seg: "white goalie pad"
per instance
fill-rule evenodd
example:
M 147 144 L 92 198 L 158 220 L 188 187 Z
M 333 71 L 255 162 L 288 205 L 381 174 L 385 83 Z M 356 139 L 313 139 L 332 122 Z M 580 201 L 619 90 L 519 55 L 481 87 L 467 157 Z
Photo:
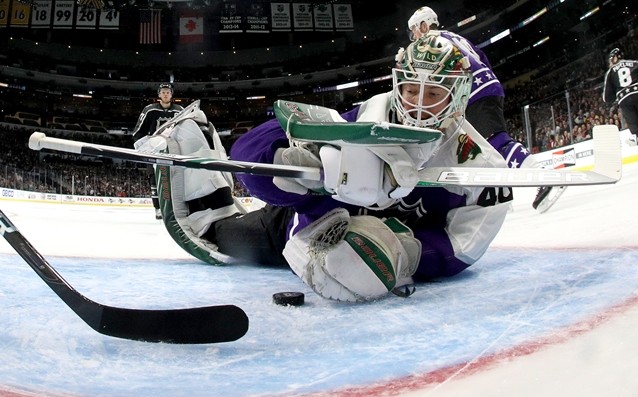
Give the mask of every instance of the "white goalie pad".
M 319 154 L 324 167 L 324 180 L 325 188 L 328 192 L 333 193 L 333 198 L 340 201 L 361 206 L 371 206 L 379 202 L 379 197 L 387 196 L 383 190 L 384 165 L 380 158 L 366 148 L 351 146 L 344 146 L 340 150 L 333 146 L 325 145 L 320 150 Z
M 274 155 L 274 164 L 278 164 L 300 166 L 321 168 L 323 164 L 316 153 L 317 149 L 315 145 L 307 143 L 301 143 L 287 148 L 279 148 Z M 317 180 L 311 180 L 296 178 L 273 177 L 273 183 L 281 190 L 297 194 L 304 195 L 309 193 L 309 191 L 321 191 L 325 185 L 321 181 Z
M 235 203 L 214 208 L 210 208 L 192 213 L 188 213 L 186 202 L 198 199 L 214 193 L 219 189 L 226 188 L 232 190 L 234 181 L 231 174 L 201 169 L 186 169 L 171 167 L 173 202 L 176 213 L 186 218 L 188 225 L 198 237 L 202 236 L 208 229 L 213 222 L 244 211 Z M 206 140 L 198 124 L 194 120 L 188 119 L 181 122 L 165 132 L 170 150 L 174 153 L 222 159 L 226 160 L 227 156 L 219 140 L 219 148 L 210 149 Z M 184 203 L 176 203 L 176 198 Z M 213 135 L 217 135 L 215 130 Z
M 167 149 L 167 145 L 166 138 L 162 136 L 151 136 L 147 135 L 138 140 L 134 144 L 134 148 L 139 151 L 154 153 L 159 153 Z
M 161 189 L 160 201 L 165 225 L 171 236 L 181 247 L 194 256 L 207 262 L 215 264 L 232 262 L 232 258 L 219 252 L 216 245 L 202 238 L 214 222 L 246 211 L 236 198 L 232 197 L 233 179 L 230 173 L 200 169 L 177 167 L 156 167 L 156 172 L 159 172 L 158 185 Z M 164 139 L 168 153 L 226 160 L 228 158 L 217 133 L 211 123 L 205 128 L 211 136 L 214 147 L 210 147 L 202 129 L 202 121 L 189 117 L 164 130 L 160 135 L 153 136 L 154 140 Z M 193 113 L 196 118 L 198 112 Z
M 326 191 L 332 193 L 335 199 L 347 203 L 366 207 L 385 208 L 395 203 L 397 199 L 407 196 L 414 188 L 419 181 L 416 167 L 411 157 L 405 149 L 399 146 L 373 146 L 366 148 L 358 146 L 344 146 L 339 149 L 325 144 L 319 151 L 324 170 L 324 182 Z
M 394 198 L 401 198 L 407 196 L 415 187 L 419 180 L 415 164 L 404 148 L 397 146 L 376 147 L 372 146 L 369 149 L 386 163 L 390 168 L 393 178 L 396 183 L 396 188 L 388 192 L 389 197 Z
M 335 209 L 310 225 L 289 240 L 283 252 L 293 271 L 320 296 L 338 301 L 359 302 L 377 299 L 384 296 L 395 287 L 407 284 L 416 270 L 420 258 L 421 248 L 420 242 L 414 238 L 410 229 L 396 220 L 392 218 L 393 227 L 373 216 L 360 216 L 350 217 L 346 209 Z
M 194 169 L 188 168 L 184 170 L 185 176 L 185 200 L 189 201 L 204 196 L 213 192 L 222 187 L 232 187 L 234 182 L 232 174 L 212 171 L 201 169 Z M 189 154 L 194 156 L 208 158 L 227 160 L 225 152 L 217 150 L 204 149 Z

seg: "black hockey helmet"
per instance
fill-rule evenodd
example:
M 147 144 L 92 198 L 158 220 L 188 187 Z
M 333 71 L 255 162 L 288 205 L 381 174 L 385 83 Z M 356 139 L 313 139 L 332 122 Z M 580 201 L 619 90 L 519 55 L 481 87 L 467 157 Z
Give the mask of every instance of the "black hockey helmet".
M 160 83 L 157 90 L 158 95 L 159 95 L 162 89 L 170 89 L 172 95 L 173 91 L 173 88 L 171 84 L 169 83 Z
M 615 48 L 611 50 L 608 55 L 608 59 L 612 59 L 613 57 L 617 57 L 618 59 L 622 58 L 622 52 L 620 48 Z

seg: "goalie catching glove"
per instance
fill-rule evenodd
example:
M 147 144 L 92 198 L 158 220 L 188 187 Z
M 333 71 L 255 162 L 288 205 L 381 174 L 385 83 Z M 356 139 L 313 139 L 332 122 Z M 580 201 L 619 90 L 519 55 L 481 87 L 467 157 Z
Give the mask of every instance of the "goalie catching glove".
M 277 177 L 273 177 L 273 183 L 282 190 L 298 194 L 331 194 L 334 199 L 347 203 L 367 207 L 386 208 L 395 203 L 397 199 L 407 196 L 414 188 L 418 182 L 417 168 L 410 154 L 401 146 L 374 146 L 370 147 L 352 146 L 344 146 L 340 148 L 327 144 L 320 147 L 311 143 L 297 143 L 290 147 L 277 149 L 273 163 L 286 165 L 322 168 L 324 173 L 323 181 Z
M 358 302 L 373 300 L 384 296 L 395 288 L 412 283 L 411 277 L 416 271 L 421 255 L 421 243 L 413 235 L 411 230 L 395 218 L 389 218 L 384 221 L 372 216 L 350 216 L 345 209 L 337 208 L 309 225 L 291 238 L 286 244 L 283 254 L 294 272 L 319 295 L 325 298 L 341 301 Z

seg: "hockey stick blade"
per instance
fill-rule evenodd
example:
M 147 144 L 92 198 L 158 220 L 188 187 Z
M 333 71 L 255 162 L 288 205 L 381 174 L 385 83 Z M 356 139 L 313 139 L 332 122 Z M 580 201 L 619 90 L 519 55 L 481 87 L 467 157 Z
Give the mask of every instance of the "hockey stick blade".
M 119 338 L 149 342 L 159 342 L 181 344 L 202 344 L 234 341 L 245 335 L 248 329 L 248 317 L 242 309 L 233 305 L 223 305 L 180 309 L 152 310 L 111 307 L 94 302 L 82 295 L 63 279 L 60 275 L 18 230 L 6 215 L 0 209 L 0 231 L 5 239 L 57 295 L 87 324 L 96 331 L 105 335 Z
M 34 131 L 29 140 L 29 148 L 36 150 L 47 149 L 57 151 L 100 157 L 112 158 L 148 164 L 163 166 L 180 166 L 188 168 L 206 169 L 215 171 L 245 173 L 259 175 L 287 177 L 314 180 L 322 180 L 322 174 L 320 168 L 290 166 L 236 161 L 230 160 L 221 160 L 212 158 L 144 152 L 130 149 L 82 142 L 64 139 L 48 137 L 43 133 Z
M 594 144 L 594 165 L 592 171 L 583 171 L 568 169 L 553 170 L 524 168 L 483 168 L 461 167 L 431 167 L 419 171 L 420 182 L 418 186 L 443 186 L 454 185 L 458 186 L 511 187 L 562 186 L 612 184 L 621 179 L 622 161 L 621 145 L 618 128 L 612 125 L 594 126 L 593 136 Z

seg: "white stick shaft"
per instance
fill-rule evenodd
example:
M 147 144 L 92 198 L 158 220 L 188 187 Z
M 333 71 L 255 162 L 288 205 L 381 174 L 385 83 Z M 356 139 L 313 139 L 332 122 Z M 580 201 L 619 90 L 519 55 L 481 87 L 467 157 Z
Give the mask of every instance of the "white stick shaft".
M 419 186 L 472 186 L 515 187 L 560 186 L 610 184 L 617 182 L 621 177 L 622 162 L 620 138 L 617 127 L 608 125 L 594 127 L 594 152 L 595 160 L 593 170 L 587 171 L 565 169 L 557 170 L 535 169 L 483 168 L 457 167 L 432 167 L 419 171 L 420 179 Z M 315 180 L 321 180 L 323 176 L 320 168 L 278 165 L 165 154 L 141 152 L 131 149 L 107 146 L 49 137 L 42 133 L 34 132 L 29 139 L 29 147 L 34 150 L 47 149 L 71 153 L 114 158 L 144 163 L 171 166 L 180 166 L 190 168 L 200 168 L 228 172 L 234 172 Z

